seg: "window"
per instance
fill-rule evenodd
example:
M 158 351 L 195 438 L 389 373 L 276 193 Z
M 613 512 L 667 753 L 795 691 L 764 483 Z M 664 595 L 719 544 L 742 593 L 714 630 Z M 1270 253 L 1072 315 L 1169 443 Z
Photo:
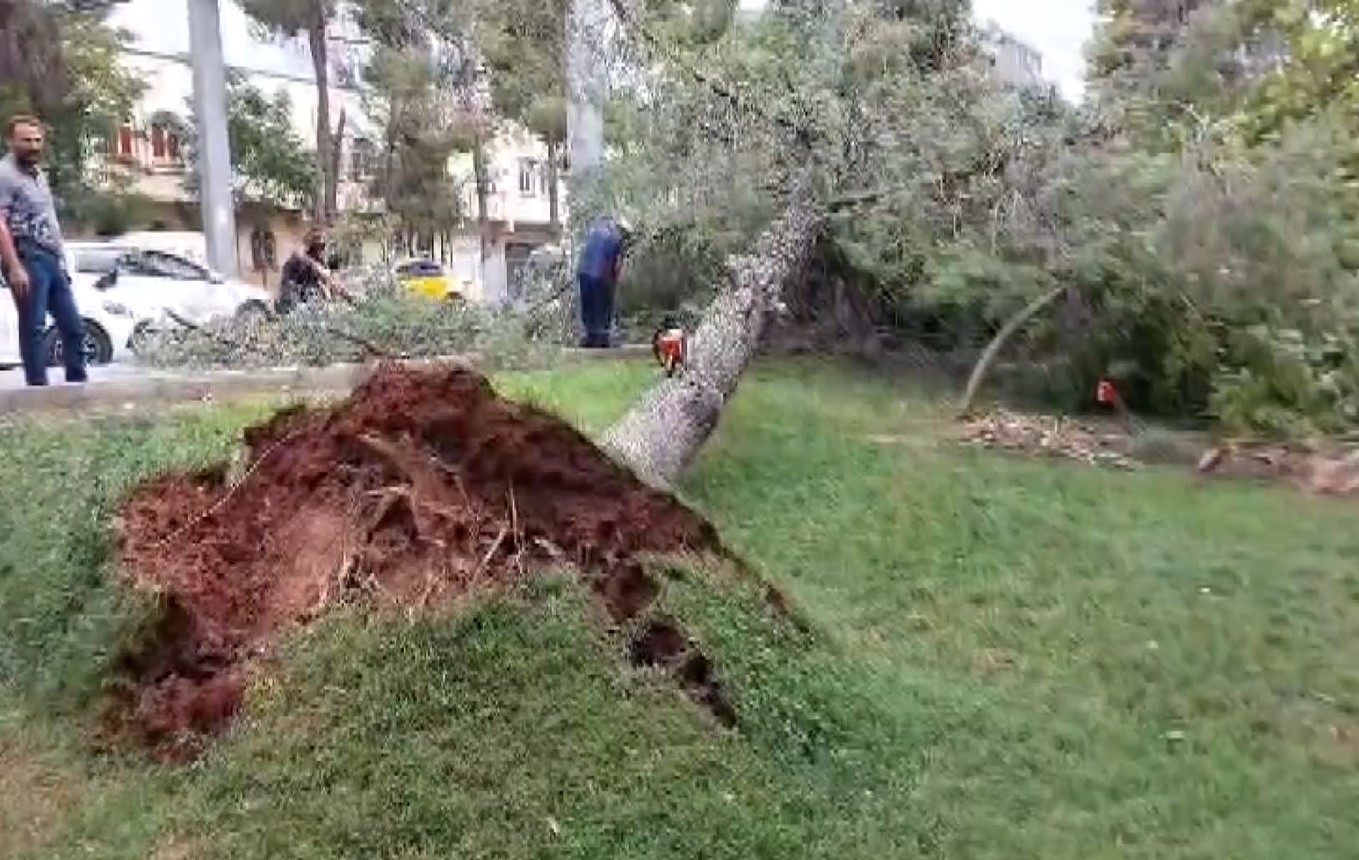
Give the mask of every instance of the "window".
M 130 159 L 134 157 L 134 132 L 130 124 L 124 124 L 119 128 L 115 143 L 115 156 L 121 159 Z
M 128 273 L 144 276 L 180 280 L 203 281 L 209 280 L 207 270 L 181 257 L 158 251 L 146 251 L 129 255 L 127 266 Z
M 528 197 L 536 195 L 536 163 L 531 159 L 519 159 L 519 177 L 518 182 L 520 195 Z
M 357 182 L 371 176 L 371 165 L 373 154 L 371 141 L 363 138 L 354 138 L 351 144 L 350 157 L 350 179 Z
M 397 268 L 397 275 L 403 277 L 433 277 L 443 275 L 442 267 L 436 262 L 427 260 L 404 263 Z
M 74 268 L 79 273 L 103 275 L 118 267 L 120 260 L 127 255 L 125 250 L 117 248 L 83 248 L 75 251 Z
M 170 127 L 159 123 L 152 126 L 150 132 L 151 154 L 154 162 L 163 164 L 167 163 L 174 164 L 181 164 L 181 145 L 177 133 Z

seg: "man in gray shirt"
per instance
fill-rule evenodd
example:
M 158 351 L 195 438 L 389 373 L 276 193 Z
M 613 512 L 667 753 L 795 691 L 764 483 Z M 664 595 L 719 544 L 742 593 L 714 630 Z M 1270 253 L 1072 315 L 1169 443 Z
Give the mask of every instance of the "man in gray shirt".
M 18 312 L 21 354 L 27 383 L 31 386 L 46 386 L 48 356 L 43 342 L 49 312 L 61 337 L 67 383 L 85 383 L 84 326 L 76 304 L 67 267 L 61 229 L 57 217 L 54 199 L 41 165 L 44 146 L 44 129 L 37 118 L 21 114 L 9 120 L 5 129 L 9 152 L 0 162 L 0 215 L 12 239 L 16 265 L 7 265 L 8 283 Z

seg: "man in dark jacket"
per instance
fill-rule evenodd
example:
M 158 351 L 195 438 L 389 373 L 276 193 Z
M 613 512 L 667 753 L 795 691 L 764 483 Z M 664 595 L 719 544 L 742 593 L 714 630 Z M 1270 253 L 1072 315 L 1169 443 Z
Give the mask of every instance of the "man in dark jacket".
M 307 231 L 301 248 L 295 251 L 284 264 L 280 276 L 280 291 L 276 306 L 278 313 L 285 314 L 304 304 L 314 304 L 339 298 L 352 302 L 352 297 L 341 286 L 326 263 L 327 244 L 323 233 L 319 229 L 313 228 Z
M 617 284 L 621 273 L 622 259 L 631 235 L 630 225 L 622 218 L 602 217 L 594 223 L 586 234 L 579 260 L 577 274 L 579 284 L 581 317 L 585 333 L 581 346 L 587 348 L 609 348 Z

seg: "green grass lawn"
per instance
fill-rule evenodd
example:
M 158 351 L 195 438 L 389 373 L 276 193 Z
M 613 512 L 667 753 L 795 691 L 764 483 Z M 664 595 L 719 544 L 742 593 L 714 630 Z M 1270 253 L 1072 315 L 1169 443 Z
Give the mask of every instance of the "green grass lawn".
M 251 692 L 247 718 L 193 767 L 156 767 L 137 755 L 94 755 L 85 739 L 102 664 L 125 628 L 129 601 L 108 583 L 110 501 L 134 479 L 164 466 L 203 463 L 227 451 L 235 431 L 265 408 L 217 409 L 151 422 L 11 426 L 0 433 L 0 857 L 239 858 L 721 858 L 1359 858 L 1359 511 L 1273 488 L 1196 483 L 1179 471 L 1115 474 L 956 448 L 940 439 L 944 413 L 910 383 L 806 364 L 764 366 L 751 377 L 682 492 L 713 519 L 732 548 L 787 593 L 805 626 L 773 620 L 752 591 L 688 570 L 668 580 L 661 600 L 701 639 L 730 690 L 741 725 L 734 734 L 711 729 L 670 682 L 626 667 L 620 640 L 601 630 L 576 584 L 559 576 L 450 617 L 382 621 L 342 612 L 293 637 Z M 653 376 L 646 366 L 592 366 L 499 380 L 503 391 L 549 404 L 589 430 L 604 427 Z

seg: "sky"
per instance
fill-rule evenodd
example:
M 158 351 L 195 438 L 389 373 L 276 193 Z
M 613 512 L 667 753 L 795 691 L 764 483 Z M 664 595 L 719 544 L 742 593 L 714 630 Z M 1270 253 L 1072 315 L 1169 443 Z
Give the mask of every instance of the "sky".
M 973 0 L 974 13 L 981 22 L 993 21 L 1003 29 L 1037 49 L 1042 54 L 1045 75 L 1060 87 L 1068 98 L 1077 99 L 1083 89 L 1084 60 L 1083 48 L 1092 31 L 1094 19 L 1093 0 Z
M 223 0 L 220 5 L 224 54 L 229 65 L 265 72 L 310 77 L 311 65 L 306 49 L 302 43 L 261 44 L 253 38 L 249 19 L 233 0 Z M 138 48 L 159 53 L 180 54 L 188 52 L 189 42 L 186 0 L 130 0 L 124 5 L 115 6 L 110 18 L 112 24 L 128 29 L 135 34 Z
M 1071 99 L 1081 94 L 1084 63 L 1082 51 L 1093 26 L 1092 0 L 973 0 L 974 13 L 980 22 L 992 21 L 1041 52 L 1045 74 Z M 309 76 L 310 64 L 304 48 L 296 44 L 262 45 L 253 40 L 247 17 L 232 0 L 223 0 L 221 7 L 224 50 L 229 64 L 269 72 Z M 132 0 L 115 11 L 113 21 L 137 34 L 141 48 L 164 53 L 184 53 L 188 48 L 186 0 Z M 741 0 L 741 7 L 760 8 L 765 0 Z

